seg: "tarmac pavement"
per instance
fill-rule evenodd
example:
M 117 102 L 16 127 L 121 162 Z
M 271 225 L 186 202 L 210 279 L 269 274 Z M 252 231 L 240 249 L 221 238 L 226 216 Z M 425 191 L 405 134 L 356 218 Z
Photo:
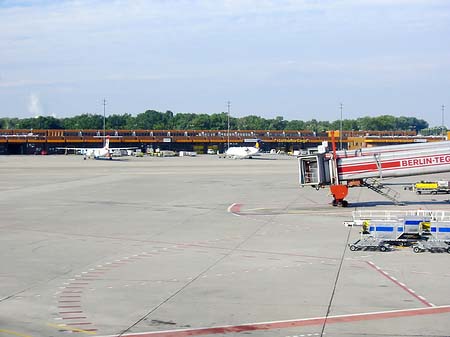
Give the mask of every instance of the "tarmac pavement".
M 402 188 L 418 180 L 450 179 L 450 174 L 392 179 L 387 182 L 400 193 L 405 206 L 397 206 L 367 188 L 354 188 L 349 191 L 349 208 L 332 208 L 328 189 L 298 188 L 297 160 L 291 157 L 265 155 L 260 159 L 244 160 L 219 159 L 215 156 L 160 158 L 123 158 L 111 161 L 83 160 L 81 156 L 0 156 L 0 243 L 1 258 L 0 281 L 0 336 L 65 336 L 69 334 L 107 336 L 267 336 L 450 336 L 450 254 L 414 254 L 410 248 L 387 252 L 349 251 L 346 244 L 358 238 L 360 228 L 343 227 L 343 220 L 351 220 L 351 211 L 358 209 L 396 210 L 417 209 L 450 209 L 447 195 L 417 195 Z

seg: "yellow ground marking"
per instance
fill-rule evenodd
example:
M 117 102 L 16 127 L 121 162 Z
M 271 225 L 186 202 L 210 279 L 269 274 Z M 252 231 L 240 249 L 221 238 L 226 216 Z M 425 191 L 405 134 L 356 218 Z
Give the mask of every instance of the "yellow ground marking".
M 0 329 L 0 333 L 3 333 L 17 336 L 22 337 L 32 337 L 29 335 L 27 335 L 16 332 L 10 330 Z
M 73 328 L 68 326 L 64 324 L 55 324 L 47 323 L 47 325 L 52 327 L 64 330 L 75 332 L 79 332 L 87 334 L 94 335 L 96 334 L 96 332 L 88 331 L 81 329 Z

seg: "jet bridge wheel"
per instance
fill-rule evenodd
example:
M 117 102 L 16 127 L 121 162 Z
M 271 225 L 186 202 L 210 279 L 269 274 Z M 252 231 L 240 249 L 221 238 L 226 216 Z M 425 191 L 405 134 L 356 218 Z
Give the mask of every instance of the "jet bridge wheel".
M 333 200 L 332 203 L 333 206 L 336 207 L 348 207 L 348 202 L 345 200 Z

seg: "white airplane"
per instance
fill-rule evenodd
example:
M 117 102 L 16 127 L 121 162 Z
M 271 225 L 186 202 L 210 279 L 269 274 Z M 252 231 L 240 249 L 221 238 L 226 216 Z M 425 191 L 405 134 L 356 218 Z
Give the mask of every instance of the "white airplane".
M 84 157 L 84 161 L 88 158 L 99 159 L 108 159 L 112 160 L 113 155 L 113 151 L 127 150 L 131 150 L 136 149 L 136 147 L 132 148 L 111 148 L 109 147 L 110 139 L 108 135 L 105 140 L 105 144 L 104 147 L 100 148 L 72 148 L 68 147 L 64 148 L 57 148 L 59 149 L 63 149 L 67 151 L 75 151 L 81 153 Z
M 260 147 L 259 142 L 257 141 L 254 147 L 231 147 L 226 150 L 225 155 L 226 157 L 234 159 L 250 159 L 254 156 L 255 156 L 259 155 Z

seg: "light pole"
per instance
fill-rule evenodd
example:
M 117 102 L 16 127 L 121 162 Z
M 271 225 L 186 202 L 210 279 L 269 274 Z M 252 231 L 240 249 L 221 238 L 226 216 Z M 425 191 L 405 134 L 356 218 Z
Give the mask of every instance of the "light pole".
M 105 146 L 106 134 L 106 104 L 106 99 L 103 99 L 103 143 Z
M 341 129 L 343 129 L 342 125 L 343 111 L 343 105 L 344 104 L 340 103 L 340 130 L 339 134 L 340 146 L 340 150 L 342 150 L 342 134 L 343 130 Z
M 230 145 L 230 107 L 231 103 L 229 100 L 227 103 L 227 149 L 229 149 Z
M 441 136 L 444 137 L 444 115 L 445 105 L 443 105 L 441 106 L 442 116 L 441 131 Z

